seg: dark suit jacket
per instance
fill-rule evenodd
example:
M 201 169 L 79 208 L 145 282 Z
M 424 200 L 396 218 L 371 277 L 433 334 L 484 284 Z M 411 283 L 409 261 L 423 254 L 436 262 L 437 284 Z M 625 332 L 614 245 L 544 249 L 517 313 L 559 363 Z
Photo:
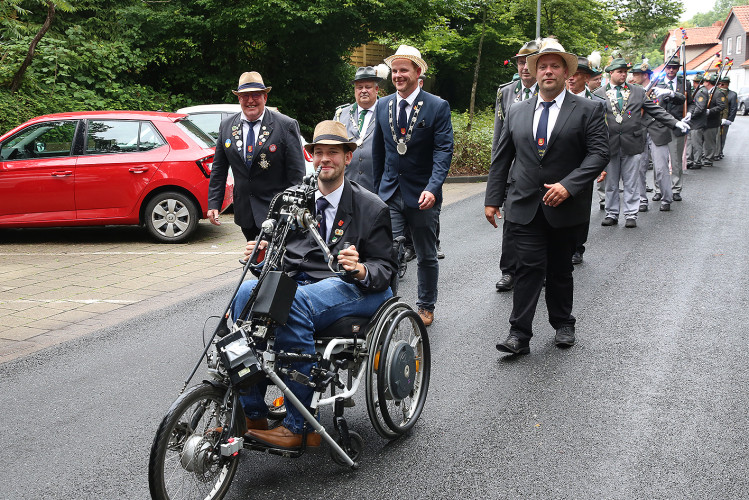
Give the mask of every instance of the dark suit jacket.
M 393 102 L 393 120 L 397 121 L 397 106 L 396 93 L 378 100 L 376 116 L 377 120 L 373 141 L 373 169 L 375 190 L 383 201 L 389 200 L 399 187 L 404 202 L 408 207 L 417 208 L 419 197 L 423 191 L 428 191 L 434 195 L 438 204 L 442 202 L 442 186 L 446 178 L 451 163 L 453 151 L 453 133 L 449 104 L 440 98 L 421 90 L 414 101 L 414 105 L 423 102 L 406 154 L 401 156 L 396 152 L 396 144 L 393 140 L 388 117 L 388 103 Z M 412 109 L 409 119 L 409 124 L 415 110 Z
M 358 128 L 358 116 L 357 112 L 358 108 L 357 103 L 337 108 L 334 119 L 343 123 L 346 127 L 349 140 L 360 143 L 357 149 L 354 151 L 352 161 L 346 166 L 345 177 L 348 179 L 356 182 L 367 189 L 374 192 L 374 186 L 372 160 L 372 147 L 374 132 L 376 125 L 376 113 L 377 107 L 375 107 L 375 115 L 372 116 L 366 130 L 360 132 Z
M 290 186 L 301 183 L 305 173 L 305 164 L 300 139 L 298 123 L 285 115 L 271 110 L 266 107 L 250 170 L 244 163 L 244 148 L 236 146 L 237 141 L 233 135 L 233 127 L 239 127 L 239 135 L 243 143 L 241 120 L 243 116 L 241 112 L 223 121 L 220 127 L 210 179 L 208 199 L 208 209 L 220 209 L 224 196 L 225 185 L 230 165 L 235 179 L 234 194 L 234 213 L 235 223 L 241 227 L 260 226 L 267 216 L 269 205 L 274 195 Z M 262 168 L 263 159 L 269 164 L 268 168 Z
M 375 292 L 384 290 L 389 286 L 391 278 L 396 269 L 396 264 L 393 259 L 392 248 L 393 239 L 389 207 L 373 193 L 353 182 L 344 179 L 344 188 L 331 233 L 329 247 L 334 255 L 343 248 L 344 241 L 352 243 L 360 254 L 360 262 L 366 265 L 370 279 L 366 290 Z M 288 243 L 284 263 L 284 271 L 289 272 L 303 271 L 315 279 L 322 279 L 333 276 L 324 259 L 324 255 L 309 232 L 295 234 Z M 336 236 L 335 230 L 343 232 Z M 356 284 L 362 285 L 357 279 Z
M 609 134 L 611 156 L 628 155 L 637 155 L 643 153 L 645 149 L 645 130 L 646 126 L 645 113 L 672 130 L 676 124 L 677 120 L 656 103 L 646 97 L 645 90 L 642 86 L 634 84 L 626 84 L 624 89 L 629 90 L 629 95 L 621 112 L 622 122 L 617 122 L 611 104 L 611 100 L 607 94 L 607 90 L 614 88 L 607 83 L 606 87 L 600 87 L 593 93 L 606 100 L 605 107 Z M 614 91 L 614 101 L 616 101 L 615 90 Z
M 686 99 L 686 95 L 683 77 L 677 76 L 675 83 L 675 93 L 673 97 L 670 96 L 662 98 L 659 103 L 663 108 L 678 120 L 684 119 L 684 103 Z M 669 83 L 667 78 L 663 78 L 654 87 L 669 89 Z
M 593 181 L 607 165 L 609 160 L 608 134 L 604 118 L 603 103 L 574 95 L 566 91 L 565 98 L 543 157 L 539 156 L 533 129 L 533 119 L 538 97 L 513 104 L 508 114 L 495 159 L 491 165 L 485 198 L 485 205 L 498 207 L 505 203 L 505 215 L 508 221 L 519 224 L 531 223 L 541 205 L 545 217 L 551 226 L 557 228 L 577 225 L 589 221 Z M 547 190 L 543 185 L 560 182 L 572 195 L 557 207 L 545 206 L 542 199 Z

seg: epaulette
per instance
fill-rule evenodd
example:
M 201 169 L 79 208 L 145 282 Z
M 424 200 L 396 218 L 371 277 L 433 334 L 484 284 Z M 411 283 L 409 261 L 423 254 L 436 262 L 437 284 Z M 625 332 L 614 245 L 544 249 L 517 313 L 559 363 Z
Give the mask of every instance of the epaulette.
M 352 104 L 350 103 L 346 103 L 348 104 L 344 104 L 337 107 L 334 116 L 334 120 L 336 121 L 340 121 L 340 117 L 344 109 L 350 106 Z

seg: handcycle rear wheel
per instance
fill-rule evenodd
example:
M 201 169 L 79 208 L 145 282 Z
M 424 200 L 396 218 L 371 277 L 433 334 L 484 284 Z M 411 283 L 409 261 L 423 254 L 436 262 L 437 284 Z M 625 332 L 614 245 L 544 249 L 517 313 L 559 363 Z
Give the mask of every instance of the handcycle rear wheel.
M 401 302 L 394 302 L 380 315 L 368 341 L 368 351 L 366 375 L 366 398 L 367 408 L 371 423 L 378 434 L 387 439 L 395 439 L 413 426 L 420 415 L 426 398 L 430 371 L 430 356 L 429 343 L 425 327 L 418 316 L 408 305 Z M 404 390 L 403 385 L 404 380 L 398 376 L 394 383 L 393 370 L 400 368 L 405 369 L 406 365 L 393 365 L 392 358 L 399 355 L 404 356 L 413 362 L 408 364 L 413 371 L 413 382 L 407 382 Z M 392 349 L 391 360 L 388 367 L 388 354 Z M 394 385 L 392 391 L 389 385 Z
M 152 498 L 162 500 L 178 498 L 183 499 L 218 500 L 224 497 L 231 483 L 239 462 L 238 456 L 228 457 L 221 456 L 218 442 L 223 428 L 229 424 L 231 413 L 230 402 L 224 406 L 226 389 L 203 383 L 189 389 L 174 402 L 161 423 L 154 438 L 149 459 L 149 486 Z M 244 431 L 244 412 L 238 407 L 234 436 L 241 436 Z

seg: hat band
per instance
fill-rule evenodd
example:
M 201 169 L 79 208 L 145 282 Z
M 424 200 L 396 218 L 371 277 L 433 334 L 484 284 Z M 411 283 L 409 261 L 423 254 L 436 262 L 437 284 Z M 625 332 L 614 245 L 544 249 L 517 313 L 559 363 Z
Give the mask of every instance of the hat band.
M 348 139 L 338 135 L 332 134 L 324 134 L 318 136 L 314 138 L 314 144 L 316 144 L 323 140 L 332 140 L 337 141 L 342 143 L 346 143 L 349 142 Z
M 237 92 L 238 91 L 239 91 L 250 88 L 255 88 L 261 90 L 265 90 L 266 88 L 263 83 L 251 82 L 250 83 L 246 83 L 238 86 Z

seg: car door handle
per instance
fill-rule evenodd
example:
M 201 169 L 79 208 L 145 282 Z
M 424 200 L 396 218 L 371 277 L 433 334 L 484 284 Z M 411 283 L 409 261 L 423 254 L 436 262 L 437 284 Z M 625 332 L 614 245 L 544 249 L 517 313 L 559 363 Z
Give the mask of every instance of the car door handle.
M 130 172 L 135 173 L 144 173 L 148 171 L 148 167 L 133 167 L 129 169 Z
M 56 171 L 51 174 L 54 177 L 63 177 L 72 175 L 74 173 L 71 171 Z

